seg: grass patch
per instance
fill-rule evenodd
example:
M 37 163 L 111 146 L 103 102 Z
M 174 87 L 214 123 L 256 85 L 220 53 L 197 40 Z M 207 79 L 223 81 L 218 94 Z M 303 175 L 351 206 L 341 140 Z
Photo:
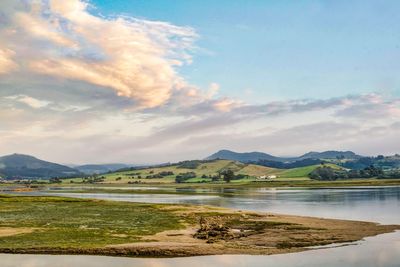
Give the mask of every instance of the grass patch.
M 155 234 L 162 231 L 182 228 L 181 218 L 171 212 L 160 209 L 160 205 L 142 204 L 78 199 L 55 197 L 24 197 L 0 196 L 0 227 L 29 228 L 35 228 L 34 232 L 0 238 L 0 248 L 58 247 L 79 248 L 99 247 L 110 244 L 137 242 L 142 236 Z

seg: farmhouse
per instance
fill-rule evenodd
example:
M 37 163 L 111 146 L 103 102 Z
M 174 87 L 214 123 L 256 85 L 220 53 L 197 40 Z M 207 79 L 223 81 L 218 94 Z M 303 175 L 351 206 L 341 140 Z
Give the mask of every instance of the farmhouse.
M 278 177 L 275 175 L 267 175 L 269 176 L 265 175 L 262 175 L 256 178 L 259 180 L 264 180 L 275 179 Z

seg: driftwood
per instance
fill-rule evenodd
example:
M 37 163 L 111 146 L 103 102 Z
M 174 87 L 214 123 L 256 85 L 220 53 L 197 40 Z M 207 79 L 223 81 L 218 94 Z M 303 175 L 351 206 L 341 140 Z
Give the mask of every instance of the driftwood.
M 235 237 L 230 228 L 224 224 L 224 220 L 219 216 L 214 216 L 216 217 L 201 217 L 199 221 L 200 225 L 200 227 L 194 235 L 195 238 L 208 240 L 207 241 L 208 243 L 212 243 L 218 240 L 229 240 L 234 238 Z

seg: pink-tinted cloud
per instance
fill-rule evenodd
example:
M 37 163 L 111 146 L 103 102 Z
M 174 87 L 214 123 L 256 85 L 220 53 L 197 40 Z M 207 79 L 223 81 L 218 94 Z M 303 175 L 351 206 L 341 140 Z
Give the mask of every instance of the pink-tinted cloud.
M 13 60 L 12 57 L 13 57 L 15 53 L 11 50 L 7 49 L 1 49 L 1 46 L 0 49 L 0 74 L 3 74 L 11 72 L 17 69 L 17 65 L 16 64 Z
M 64 79 L 81 81 L 114 90 L 118 95 L 135 100 L 140 107 L 154 107 L 164 104 L 171 96 L 173 91 L 178 89 L 183 79 L 176 72 L 175 68 L 190 61 L 190 56 L 187 52 L 191 47 L 196 35 L 191 28 L 177 26 L 167 23 L 142 20 L 119 17 L 115 18 L 104 18 L 92 15 L 87 10 L 87 3 L 80 0 L 23 1 L 6 0 L 1 4 L 8 8 L 7 19 L 7 23 L 0 25 L 0 73 L 9 73 L 15 69 L 16 64 L 20 64 L 25 72 L 36 73 Z

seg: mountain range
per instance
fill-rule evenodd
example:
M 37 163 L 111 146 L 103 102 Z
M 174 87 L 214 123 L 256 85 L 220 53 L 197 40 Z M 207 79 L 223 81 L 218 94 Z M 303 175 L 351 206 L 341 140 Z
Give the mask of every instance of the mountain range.
M 222 159 L 233 160 L 245 163 L 252 162 L 264 161 L 287 162 L 292 162 L 299 161 L 307 159 L 335 159 L 339 158 L 354 159 L 358 159 L 363 156 L 358 155 L 351 151 L 334 151 L 314 152 L 310 152 L 298 157 L 279 157 L 271 155 L 266 153 L 258 152 L 247 152 L 241 153 L 228 150 L 221 150 L 207 157 L 206 160 Z
M 90 164 L 71 167 L 42 160 L 36 158 L 32 156 L 19 154 L 6 155 L 0 158 L 0 178 L 13 179 L 43 179 L 56 177 L 60 178 L 67 177 L 74 177 L 86 175 L 106 173 L 133 166 L 124 164 Z M 206 160 L 224 159 L 228 160 L 232 160 L 245 163 L 252 163 L 265 166 L 280 168 L 289 168 L 301 166 L 306 166 L 319 163 L 318 160 L 343 158 L 356 160 L 362 157 L 350 151 L 338 151 L 310 152 L 298 157 L 279 157 L 260 152 L 254 152 L 240 153 L 228 150 L 221 150 L 206 158 Z
M 89 164 L 78 166 L 74 166 L 74 168 L 81 172 L 85 174 L 99 174 L 117 170 L 125 168 L 131 167 L 131 165 L 124 164 L 120 164 L 116 163 L 118 164 Z

